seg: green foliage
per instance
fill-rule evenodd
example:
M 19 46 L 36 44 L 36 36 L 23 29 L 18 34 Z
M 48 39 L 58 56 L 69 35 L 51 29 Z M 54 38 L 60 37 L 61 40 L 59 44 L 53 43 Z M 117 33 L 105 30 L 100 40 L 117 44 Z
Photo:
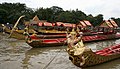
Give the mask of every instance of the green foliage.
M 33 10 L 29 8 L 27 8 L 25 4 L 15 3 L 3 3 L 1 4 L 0 5 L 0 10 L 1 8 L 0 12 L 2 12 L 2 15 L 0 15 L 1 23 L 15 23 L 17 20 L 21 15 L 24 15 L 28 18 L 24 18 L 28 20 L 29 20 L 33 13 Z M 4 11 L 3 12 L 3 10 L 4 10 Z
M 77 9 L 75 10 L 68 10 L 64 11 L 61 7 L 55 6 L 53 6 L 49 8 L 43 8 L 43 7 L 35 9 L 28 8 L 25 4 L 17 3 L 4 3 L 0 4 L 0 23 L 12 23 L 14 24 L 21 15 L 25 15 L 25 18 L 20 21 L 23 22 L 24 20 L 28 20 L 27 21 L 31 19 L 36 15 L 38 16 L 40 20 L 47 20 L 49 22 L 59 22 L 57 21 L 68 23 L 76 23 L 76 24 L 80 22 L 78 21 L 85 20 L 89 20 L 93 25 L 94 26 L 99 25 L 103 20 L 103 16 L 102 14 L 98 14 L 98 15 L 94 17 L 93 15 L 92 17 L 92 14 L 87 15 L 83 12 Z M 114 18 L 115 21 L 120 22 L 120 18 L 116 19 Z M 120 24 L 119 25 L 120 27 Z
M 118 25 L 120 28 L 120 18 L 116 18 L 112 17 L 110 18 L 115 21 Z

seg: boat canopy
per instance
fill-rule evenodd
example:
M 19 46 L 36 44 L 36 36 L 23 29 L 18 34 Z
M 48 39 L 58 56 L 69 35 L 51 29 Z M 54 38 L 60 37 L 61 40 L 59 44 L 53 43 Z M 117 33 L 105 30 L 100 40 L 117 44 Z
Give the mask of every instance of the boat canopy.
M 118 27 L 117 23 L 113 20 L 110 20 L 111 24 L 115 27 Z
M 63 26 L 66 27 L 76 27 L 76 24 L 64 23 Z
M 53 26 L 52 23 L 46 22 L 42 23 L 45 25 L 43 26 Z
M 89 21 L 85 20 L 84 19 L 84 23 L 88 26 L 92 26 L 92 25 Z
M 65 23 L 61 22 L 56 22 L 56 26 L 60 26 Z
M 113 28 L 112 24 L 107 20 L 104 20 L 100 26 L 101 27 L 108 27 Z
M 66 23 L 60 22 L 56 22 L 56 26 L 60 26 L 67 27 L 76 27 L 76 24 Z
M 39 21 L 38 26 L 42 26 L 43 24 L 44 23 L 40 22 Z
M 82 21 L 80 21 L 80 24 L 83 26 L 81 27 L 86 27 L 86 24 Z
M 40 22 L 39 21 L 38 26 L 53 26 L 53 24 L 48 22 Z

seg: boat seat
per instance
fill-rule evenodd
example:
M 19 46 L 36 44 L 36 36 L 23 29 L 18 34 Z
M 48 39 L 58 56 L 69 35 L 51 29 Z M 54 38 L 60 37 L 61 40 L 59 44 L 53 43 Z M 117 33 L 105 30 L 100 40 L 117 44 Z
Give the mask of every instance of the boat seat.
M 102 51 L 106 52 L 110 51 L 110 48 L 106 48 Z
M 118 48 L 113 50 L 112 50 L 108 52 L 109 55 L 115 53 L 120 53 L 120 48 Z
M 117 48 L 117 46 L 114 46 L 110 48 L 112 49 L 112 50 Z
M 102 54 L 104 52 L 101 50 L 94 53 L 98 54 Z
M 113 49 L 120 48 L 120 45 L 115 45 L 117 46 L 110 47 Z
M 114 51 L 112 50 L 107 53 L 110 54 L 114 53 Z
M 115 46 L 103 49 L 103 50 L 96 51 L 95 53 L 101 55 L 105 56 L 110 55 L 114 53 L 120 53 L 120 45 L 115 45 Z
M 109 54 L 105 52 L 106 53 L 102 53 L 99 55 L 107 56 Z
M 108 48 L 106 48 L 102 50 L 96 52 L 96 54 L 103 55 L 105 56 L 109 54 L 107 53 L 113 53 L 109 51 L 112 51 Z

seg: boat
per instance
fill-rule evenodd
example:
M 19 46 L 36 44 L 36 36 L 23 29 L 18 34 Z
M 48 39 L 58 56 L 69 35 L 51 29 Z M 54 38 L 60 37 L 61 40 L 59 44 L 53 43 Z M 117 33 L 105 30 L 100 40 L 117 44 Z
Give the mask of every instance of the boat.
M 14 31 L 10 37 L 13 38 L 21 40 L 25 39 L 25 35 L 23 33 L 19 33 L 18 31 Z M 4 31 L 9 34 L 11 33 L 11 30 L 10 29 L 6 27 Z M 19 31 L 21 32 L 21 30 Z
M 38 32 L 38 33 L 34 35 L 35 34 L 31 35 L 30 35 L 26 37 L 26 41 L 30 46 L 34 47 L 38 46 L 36 47 L 52 46 L 60 45 L 63 46 L 61 45 L 66 44 L 62 41 L 62 43 L 60 40 L 64 40 L 65 42 L 66 38 L 66 33 L 67 31 L 62 32 L 58 30 L 53 29 L 49 29 L 53 27 L 53 25 L 54 25 L 55 28 L 55 25 L 53 24 L 48 22 L 40 22 L 36 24 L 38 25 L 36 26 L 39 26 L 39 28 L 42 28 L 37 30 Z M 83 34 L 83 38 L 82 36 L 83 42 L 87 42 L 100 41 L 105 40 L 116 39 L 120 38 L 120 34 L 118 34 L 114 33 L 116 34 L 113 33 L 105 35 L 107 34 L 101 34 L 87 35 L 87 36 Z M 71 24 L 65 23 L 66 24 L 61 23 L 57 23 L 56 22 L 57 26 L 61 26 L 61 25 L 65 27 L 76 27 L 76 26 L 73 25 L 75 24 Z M 79 28 L 77 26 L 76 30 L 77 31 L 79 32 Z M 87 23 L 89 23 L 88 20 Z M 70 33 L 69 31 L 68 33 Z M 79 36 L 78 34 L 77 36 Z M 43 28 L 45 29 L 42 29 Z
M 25 24 L 24 26 L 21 30 L 20 28 L 22 27 L 18 26 L 17 26 L 20 20 L 20 19 L 24 17 L 24 15 L 22 15 L 22 17 L 21 15 L 17 21 L 14 26 L 11 24 L 2 24 L 3 30 L 3 32 L 10 34 L 9 37 L 15 38 L 20 40 L 24 40 L 25 39 L 25 35 L 23 33 L 25 32 L 25 28 L 28 26 L 25 27 Z M 37 33 L 34 29 L 29 28 L 27 32 L 30 34 Z
M 58 34 L 60 35 L 40 35 L 35 34 L 27 36 L 26 37 L 26 43 L 34 48 L 35 47 L 44 47 L 49 46 L 47 47 L 53 46 L 57 46 L 55 45 L 59 46 L 63 46 L 62 45 L 67 43 L 65 43 L 66 39 L 66 33 L 65 35 L 61 34 L 63 35 Z M 83 42 L 87 43 L 90 42 L 101 41 L 106 40 L 119 39 L 120 38 L 120 34 L 116 34 L 110 35 L 112 34 L 108 35 L 99 35 L 87 36 L 83 36 L 82 38 Z
M 120 44 L 118 44 L 111 46 L 105 48 L 101 50 L 99 50 L 95 52 L 92 51 L 91 48 L 86 47 L 83 43 L 82 38 L 81 40 L 82 36 L 79 36 L 79 38 L 76 38 L 75 34 L 77 33 L 73 31 L 69 34 L 71 35 L 67 35 L 67 43 L 68 47 L 66 51 L 68 52 L 69 56 L 69 58 L 73 64 L 79 67 L 87 67 L 95 65 L 109 61 L 115 59 L 120 58 Z M 70 36 L 72 37 L 69 37 Z
M 67 51 L 69 55 L 69 58 L 73 64 L 79 67 L 87 67 L 92 66 L 103 63 L 109 61 L 119 58 L 120 58 L 120 44 L 117 44 L 112 46 L 102 49 L 104 50 L 101 50 L 94 52 L 89 48 L 86 48 L 80 55 L 76 55 L 75 56 L 74 51 L 70 51 L 70 50 Z
M 32 38 L 32 39 L 27 37 L 26 39 L 26 43 L 32 47 L 35 48 L 42 47 L 46 47 L 59 46 L 63 46 L 65 44 L 64 40 L 65 42 L 66 38 L 62 38 L 48 39 L 42 39 Z
M 102 34 L 98 35 L 88 36 L 83 36 L 82 38 L 84 43 L 85 42 L 92 42 L 99 41 L 108 40 L 119 39 L 120 38 L 120 34 L 109 34 L 107 35 Z

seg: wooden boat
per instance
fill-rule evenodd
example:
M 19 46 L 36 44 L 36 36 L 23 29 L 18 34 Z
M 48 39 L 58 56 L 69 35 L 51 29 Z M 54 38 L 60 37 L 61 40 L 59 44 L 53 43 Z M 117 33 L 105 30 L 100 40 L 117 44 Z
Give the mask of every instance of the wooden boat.
M 87 36 L 83 36 L 82 40 L 83 38 L 83 42 L 87 42 L 100 41 L 105 40 L 118 39 L 120 38 L 120 34 L 110 34 L 106 35 L 99 35 Z
M 11 36 L 13 38 L 15 38 L 21 40 L 25 39 L 25 35 L 22 33 L 20 32 L 23 30 L 17 30 L 19 31 L 14 31 Z M 11 33 L 11 30 L 10 29 L 6 27 L 4 31 L 9 34 Z
M 11 36 L 9 37 L 15 38 L 20 40 L 24 40 L 25 39 L 25 35 L 22 33 L 24 33 L 24 29 L 22 30 L 14 30 Z M 4 32 L 8 34 L 10 34 L 12 30 L 6 26 L 5 27 Z M 33 34 L 34 32 L 34 30 L 33 29 L 29 29 L 29 34 Z
M 85 47 L 86 46 L 80 47 L 76 47 L 76 49 L 74 50 L 71 49 L 70 51 L 70 49 L 68 50 L 67 51 L 69 55 L 69 58 L 73 64 L 79 67 L 86 67 L 95 65 L 100 64 L 105 62 L 110 61 L 114 59 L 120 58 L 120 44 L 119 44 L 105 48 L 102 50 L 101 50 L 94 52 L 89 48 Z M 76 51 L 81 52 L 80 54 L 76 55 L 75 53 Z
M 8 36 L 10 37 L 18 39 L 23 40 L 25 39 L 25 35 L 23 34 L 25 29 L 21 29 L 19 30 L 17 26 L 21 18 L 25 17 L 23 14 L 22 17 L 21 15 L 17 21 L 14 26 L 10 26 L 10 24 L 5 25 L 3 24 L 2 23 L 3 31 L 4 32 L 5 32 L 11 35 Z M 27 33 L 28 32 L 30 34 L 32 34 L 36 32 L 36 31 L 32 29 L 28 29 Z
M 26 43 L 33 47 L 33 48 L 40 47 L 46 47 L 57 46 L 61 46 L 66 42 L 63 42 L 67 39 L 66 38 L 62 38 L 50 39 L 40 39 L 34 38 L 30 39 L 32 38 L 27 38 L 26 41 Z
M 26 40 L 27 44 L 28 44 L 33 47 L 38 47 L 51 46 L 57 46 L 55 45 L 61 46 L 66 43 L 63 42 L 67 39 L 66 38 L 65 39 L 66 35 L 62 35 L 58 34 L 60 35 L 31 35 L 28 37 L 27 35 Z M 120 34 L 116 34 L 114 35 L 101 35 L 87 36 L 83 36 L 82 38 L 84 43 L 85 41 L 86 43 L 89 42 L 100 41 L 105 40 L 116 39 L 120 38 Z

